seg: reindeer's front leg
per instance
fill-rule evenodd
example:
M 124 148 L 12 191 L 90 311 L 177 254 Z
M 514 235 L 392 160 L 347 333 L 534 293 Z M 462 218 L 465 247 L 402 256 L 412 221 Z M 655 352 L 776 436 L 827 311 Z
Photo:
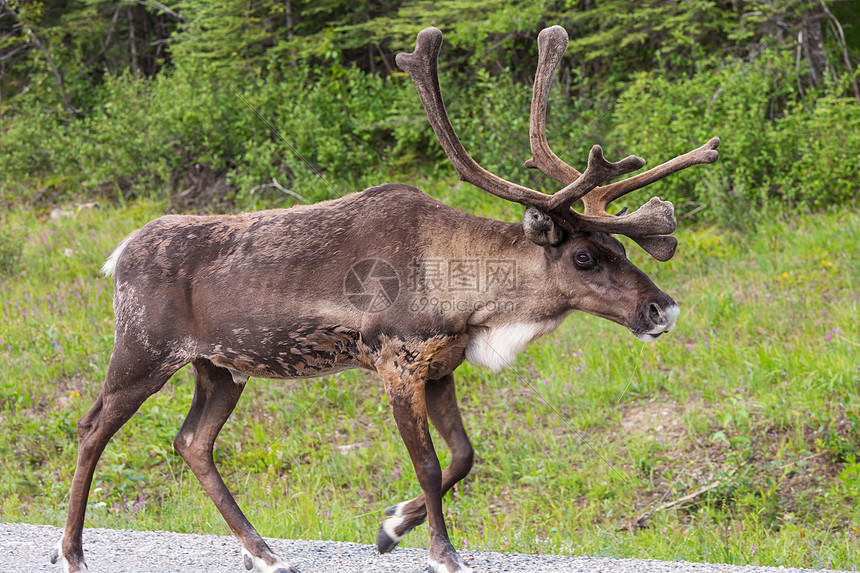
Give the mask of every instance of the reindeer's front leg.
M 450 448 L 452 455 L 451 463 L 442 473 L 442 496 L 469 473 L 473 463 L 473 449 L 464 428 L 456 397 L 455 385 L 452 373 L 431 381 L 425 385 L 427 411 L 431 422 Z M 425 498 L 423 494 L 411 500 L 402 502 L 388 508 L 385 512 L 388 517 L 380 527 L 377 539 L 377 547 L 381 554 L 392 551 L 403 537 L 425 521 L 427 515 Z
M 378 364 L 378 370 L 384 381 L 387 394 L 394 418 L 408 451 L 425 499 L 430 532 L 429 565 L 432 573 L 468 573 L 472 571 L 454 549 L 448 536 L 442 509 L 442 471 L 429 432 L 425 388 L 432 356 L 422 356 L 421 349 L 409 348 L 401 343 L 398 349 L 386 358 L 384 363 Z

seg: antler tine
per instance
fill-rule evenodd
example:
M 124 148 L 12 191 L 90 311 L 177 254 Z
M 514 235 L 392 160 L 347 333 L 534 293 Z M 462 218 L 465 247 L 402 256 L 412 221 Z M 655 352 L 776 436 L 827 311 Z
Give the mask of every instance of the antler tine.
M 539 58 L 534 83 L 530 114 L 530 128 L 529 133 L 530 145 L 533 156 L 524 163 L 526 168 L 536 168 L 565 185 L 570 184 L 581 176 L 580 172 L 560 159 L 550 148 L 546 138 L 546 113 L 549 89 L 554 71 L 568 46 L 569 38 L 565 29 L 558 25 L 543 29 L 538 36 L 538 50 Z
M 581 173 L 554 154 L 546 139 L 546 112 L 549 88 L 553 74 L 569 43 L 568 33 L 560 26 L 552 26 L 541 31 L 538 37 L 539 59 L 535 77 L 530 115 L 530 144 L 533 156 L 524 163 L 527 168 L 536 168 L 564 184 L 568 186 L 555 194 L 550 202 L 552 209 L 567 209 L 577 200 L 605 181 L 641 168 L 645 161 L 632 155 L 617 163 L 611 163 L 606 161 L 599 146 L 593 148 L 590 155 L 587 172 L 591 176 L 586 180 L 580 181 Z
M 715 136 L 704 145 L 636 176 L 621 181 L 597 188 L 582 197 L 585 209 L 581 218 L 593 221 L 594 229 L 606 232 L 625 234 L 636 242 L 647 252 L 660 261 L 669 260 L 674 254 L 678 240 L 667 235 L 675 230 L 674 208 L 670 202 L 662 201 L 655 197 L 632 214 L 621 217 L 613 217 L 606 212 L 608 204 L 619 197 L 664 178 L 671 174 L 697 164 L 715 163 L 719 155 L 716 150 L 721 140 Z M 625 230 L 616 230 L 618 223 L 623 223 Z
M 588 215 L 598 215 L 606 212 L 606 208 L 610 202 L 624 195 L 662 179 L 676 172 L 697 164 L 708 164 L 716 162 L 720 154 L 716 149 L 720 143 L 720 137 L 714 137 L 702 146 L 685 154 L 676 157 L 669 161 L 642 173 L 624 180 L 597 188 L 592 192 L 582 198 L 585 208 L 584 212 Z
M 631 155 L 617 162 L 610 162 L 605 159 L 601 146 L 595 144 L 590 151 L 586 170 L 581 176 L 561 190 L 553 194 L 549 204 L 549 208 L 566 214 L 577 200 L 586 197 L 600 184 L 611 179 L 639 169 L 645 164 L 645 160 L 639 157 Z
M 482 168 L 469 154 L 460 141 L 448 117 L 442 98 L 438 75 L 438 58 L 443 39 L 442 32 L 433 26 L 421 31 L 418 35 L 415 50 L 411 53 L 398 53 L 395 62 L 412 77 L 426 112 L 429 121 L 446 154 L 462 180 L 466 181 L 498 197 L 525 205 L 547 209 L 551 196 L 507 181 Z
M 663 262 L 670 260 L 674 254 L 678 244 L 678 240 L 673 236 L 659 235 L 647 236 L 641 237 L 637 236 L 629 237 L 634 241 L 648 253 L 652 255 L 657 260 Z

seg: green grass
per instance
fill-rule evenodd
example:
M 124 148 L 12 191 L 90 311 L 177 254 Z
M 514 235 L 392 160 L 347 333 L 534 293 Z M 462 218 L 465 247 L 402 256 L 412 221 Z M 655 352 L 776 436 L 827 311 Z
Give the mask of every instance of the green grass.
M 768 222 L 751 236 L 713 229 L 681 229 L 679 254 L 670 263 L 658 264 L 633 245 L 627 251 L 683 308 L 676 331 L 653 344 L 642 344 L 623 327 L 578 313 L 519 357 L 515 369 L 497 375 L 465 364 L 457 373 L 461 409 L 477 452 L 475 469 L 444 503 L 453 539 L 457 548 L 846 569 L 860 567 L 860 352 L 857 249 L 860 215 L 846 210 Z M 126 233 L 163 212 L 163 205 L 142 203 L 122 208 L 99 208 L 56 220 L 30 211 L 11 212 L 5 220 L 4 253 L 22 250 L 20 261 L 0 267 L 0 363 L 0 520 L 62 525 L 76 452 L 76 422 L 98 393 L 112 346 L 111 283 L 97 272 L 112 248 Z M 216 446 L 216 462 L 254 524 L 266 536 L 373 542 L 384 507 L 420 493 L 377 376 L 355 371 L 308 382 L 253 380 Z M 111 441 L 98 469 L 87 517 L 88 527 L 123 527 L 229 534 L 227 527 L 171 445 L 193 395 L 193 375 L 184 368 Z M 451 203 L 496 216 L 501 204 L 437 184 L 429 187 Z M 639 529 L 635 519 L 719 479 L 720 485 L 679 505 L 653 513 Z M 402 542 L 406 546 L 427 546 L 427 528 L 422 526 Z

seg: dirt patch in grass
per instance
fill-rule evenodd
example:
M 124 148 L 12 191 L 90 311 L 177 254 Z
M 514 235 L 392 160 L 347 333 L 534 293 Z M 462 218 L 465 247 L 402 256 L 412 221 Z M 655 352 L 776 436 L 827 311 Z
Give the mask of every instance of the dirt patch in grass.
M 621 428 L 628 434 L 643 434 L 660 436 L 664 442 L 671 443 L 678 440 L 685 432 L 684 418 L 685 414 L 685 407 L 670 399 L 658 396 L 651 400 L 633 403 L 621 410 L 619 415 Z
M 651 400 L 632 403 L 623 407 L 618 414 L 617 423 L 606 428 L 607 439 L 619 448 L 613 463 L 622 466 L 634 477 L 635 501 L 631 500 L 628 511 L 617 519 L 620 528 L 630 530 L 639 516 L 673 510 L 681 516 L 692 516 L 703 503 L 732 513 L 754 504 L 763 524 L 778 531 L 783 524 L 817 519 L 816 497 L 835 494 L 838 475 L 844 465 L 831 453 L 820 446 L 828 440 L 845 448 L 844 427 L 850 423 L 823 425 L 816 430 L 807 425 L 800 437 L 796 428 L 775 426 L 753 413 L 744 427 L 725 427 L 719 421 L 718 407 L 694 403 L 682 404 L 662 395 Z M 699 419 L 700 437 L 688 431 L 685 420 L 693 411 Z M 756 412 L 751 404 L 747 410 Z

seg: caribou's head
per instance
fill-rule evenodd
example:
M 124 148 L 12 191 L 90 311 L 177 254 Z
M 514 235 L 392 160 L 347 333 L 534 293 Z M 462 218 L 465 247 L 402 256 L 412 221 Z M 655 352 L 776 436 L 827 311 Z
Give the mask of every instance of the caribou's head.
M 582 232 L 568 233 L 562 230 L 562 236 L 556 244 L 543 244 L 546 255 L 551 262 L 549 280 L 554 280 L 558 291 L 565 294 L 570 308 L 579 310 L 614 321 L 625 326 L 641 340 L 650 341 L 673 329 L 680 310 L 676 303 L 656 286 L 648 276 L 627 259 L 623 244 L 608 233 L 598 232 Z M 525 215 L 524 228 L 527 236 L 534 241 L 534 234 L 528 229 L 534 213 L 529 207 Z
M 657 288 L 651 280 L 628 260 L 623 246 L 612 234 L 626 235 L 659 261 L 667 261 L 673 256 L 678 242 L 671 234 L 676 226 L 672 204 L 655 197 L 633 213 L 610 215 L 606 206 L 615 199 L 695 164 L 712 163 L 718 159 L 719 138 L 714 138 L 701 147 L 645 172 L 614 183 L 608 181 L 640 169 L 646 162 L 640 157 L 630 156 L 617 162 L 605 160 L 601 146 L 595 145 L 590 152 L 586 170 L 581 173 L 556 156 L 547 143 L 545 131 L 546 105 L 551 77 L 568 44 L 568 35 L 563 28 L 556 26 L 543 30 L 538 37 L 539 54 L 530 119 L 530 140 L 533 157 L 525 163 L 526 167 L 539 169 L 565 186 L 554 194 L 546 194 L 502 179 L 479 166 L 461 144 L 448 118 L 442 98 L 437 69 L 443 34 L 438 29 L 428 28 L 419 33 L 415 52 L 398 54 L 396 61 L 414 80 L 430 123 L 447 155 L 462 179 L 494 195 L 526 206 L 523 224 L 525 237 L 544 248 L 553 276 L 561 293 L 569 299 L 569 306 L 616 322 L 627 327 L 640 339 L 650 341 L 673 328 L 680 311 L 672 299 Z M 571 207 L 580 199 L 585 207 L 581 213 Z

